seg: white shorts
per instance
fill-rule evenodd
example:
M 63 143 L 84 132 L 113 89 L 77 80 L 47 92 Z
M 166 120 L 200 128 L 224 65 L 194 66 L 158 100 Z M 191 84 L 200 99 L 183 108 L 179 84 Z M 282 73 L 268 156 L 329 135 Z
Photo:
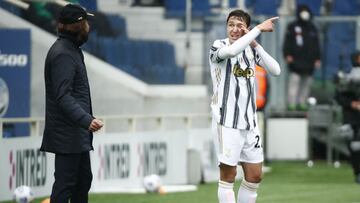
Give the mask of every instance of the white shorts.
M 230 128 L 223 126 L 219 124 L 214 120 L 212 122 L 212 129 L 214 136 L 215 150 L 216 148 L 219 164 L 221 163 L 232 166 L 236 166 L 239 162 L 252 163 L 259 163 L 263 162 L 264 158 L 263 152 L 262 141 L 258 127 L 254 129 L 250 130 L 243 130 Z

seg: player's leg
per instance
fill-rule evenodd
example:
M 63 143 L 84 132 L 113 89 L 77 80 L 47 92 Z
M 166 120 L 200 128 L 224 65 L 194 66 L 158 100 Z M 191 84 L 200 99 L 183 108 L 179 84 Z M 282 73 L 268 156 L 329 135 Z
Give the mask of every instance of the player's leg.
M 218 195 L 219 203 L 234 203 L 236 202 L 235 198 L 235 194 L 233 189 L 236 175 L 236 166 L 230 166 L 222 163 L 221 162 L 219 166 L 220 170 L 220 179 L 218 185 Z
M 298 96 L 300 80 L 300 76 L 298 74 L 291 72 L 289 76 L 288 87 L 288 110 L 295 110 L 298 102 Z
M 217 155 L 219 163 L 220 174 L 220 178 L 218 186 L 218 195 L 219 203 L 235 203 L 236 201 L 234 192 L 233 188 L 235 180 L 237 163 L 239 159 L 240 153 L 242 146 L 239 140 L 239 131 L 235 129 L 225 127 L 220 125 L 213 121 L 213 129 L 215 148 L 217 152 Z
M 261 137 L 258 128 L 248 131 L 242 131 L 240 132 L 246 136 L 246 140 L 242 151 L 240 157 L 241 164 L 244 172 L 244 176 L 238 192 L 238 197 L 237 203 L 255 203 L 257 196 L 257 190 L 261 181 L 262 175 L 262 163 L 264 158 L 263 155 L 263 150 L 262 146 Z
M 240 203 L 254 203 L 256 202 L 257 194 L 257 190 L 259 186 L 261 180 L 262 168 L 262 163 L 242 163 L 242 167 L 244 172 L 244 177 L 239 188 L 237 202 Z
M 301 79 L 301 83 L 299 91 L 299 102 L 301 110 L 306 110 L 307 108 L 307 101 L 306 103 L 308 96 L 309 98 L 310 88 L 313 80 L 312 76 L 302 76 Z

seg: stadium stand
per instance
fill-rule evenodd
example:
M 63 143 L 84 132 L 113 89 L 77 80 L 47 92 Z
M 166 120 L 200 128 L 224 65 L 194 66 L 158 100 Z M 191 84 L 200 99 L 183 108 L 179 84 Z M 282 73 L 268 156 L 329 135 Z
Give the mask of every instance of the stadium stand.
M 18 16 L 20 16 L 21 12 L 21 8 L 18 7 L 14 5 L 8 3 L 4 1 L 0 1 L 0 7 Z
M 325 62 L 326 72 L 326 78 L 331 79 L 341 69 L 346 72 L 350 70 L 351 66 L 350 60 L 342 60 L 345 59 L 349 59 L 351 54 L 355 49 L 355 39 L 356 27 L 355 23 L 349 22 L 335 22 L 329 24 L 328 27 L 325 45 L 325 52 L 326 58 Z M 358 1 L 346 0 L 334 0 L 332 8 L 332 16 L 354 16 L 359 14 L 360 10 L 360 4 Z
M 310 9 L 313 15 L 315 16 L 319 16 L 320 15 L 321 3 L 322 5 L 322 0 L 296 0 L 296 6 L 301 5 L 307 5 Z
M 166 13 L 167 17 L 185 17 L 186 5 L 186 1 L 172 0 L 166 0 L 165 3 Z M 203 17 L 211 15 L 211 10 L 210 1 L 208 0 L 193 0 L 192 3 L 192 16 L 195 17 Z
M 79 1 L 80 4 L 84 2 L 84 6 L 88 6 L 95 11 L 96 18 L 91 23 L 93 32 L 89 38 L 89 42 L 84 46 L 84 50 L 102 59 L 124 71 L 146 82 L 153 84 L 184 84 L 184 76 L 183 69 L 177 66 L 176 63 L 174 47 L 170 44 L 163 41 L 133 40 L 128 39 L 127 34 L 126 22 L 124 18 L 118 15 L 112 14 L 107 14 L 97 11 L 96 1 Z M 55 22 L 52 20 L 56 14 L 51 15 L 51 11 L 56 10 L 57 5 L 53 3 L 49 4 L 36 2 L 30 4 L 30 9 L 22 12 L 17 8 L 7 3 L 0 4 L 4 8 L 12 12 L 17 15 L 21 16 L 49 32 L 55 34 Z M 147 73 L 154 71 L 151 75 L 155 77 L 150 77 L 144 74 L 145 67 L 152 67 L 146 70 Z M 155 54 L 155 56 L 150 58 L 145 53 Z M 46 10 L 50 8 L 51 10 Z
M 281 1 L 279 0 L 246 0 L 245 3 L 246 8 L 248 9 L 252 9 L 252 13 L 255 15 L 261 15 L 272 16 L 276 16 L 277 14 L 277 10 L 281 3 Z

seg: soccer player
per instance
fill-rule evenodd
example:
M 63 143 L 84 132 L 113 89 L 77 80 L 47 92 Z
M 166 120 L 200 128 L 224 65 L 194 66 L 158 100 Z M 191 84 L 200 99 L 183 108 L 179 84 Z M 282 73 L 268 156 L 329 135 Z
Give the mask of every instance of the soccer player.
M 238 192 L 237 203 L 255 203 L 257 196 L 257 189 L 261 180 L 262 173 L 263 151 L 261 140 L 257 123 L 255 93 L 255 65 L 257 64 L 263 67 L 273 75 L 279 75 L 281 71 L 278 62 L 269 55 L 254 39 L 262 32 L 272 32 L 274 28 L 273 22 L 279 17 L 274 17 L 266 20 L 249 31 L 249 27 L 251 19 L 248 13 L 241 10 L 235 10 L 230 12 L 227 18 L 227 38 L 218 40 L 214 42 L 210 50 L 209 57 L 213 87 L 213 95 L 211 104 L 213 121 L 213 130 L 216 135 L 215 142 L 220 171 L 220 178 L 218 186 L 218 198 L 220 203 L 236 203 L 233 187 L 237 170 L 236 169 L 238 163 L 240 163 L 244 172 L 244 177 Z

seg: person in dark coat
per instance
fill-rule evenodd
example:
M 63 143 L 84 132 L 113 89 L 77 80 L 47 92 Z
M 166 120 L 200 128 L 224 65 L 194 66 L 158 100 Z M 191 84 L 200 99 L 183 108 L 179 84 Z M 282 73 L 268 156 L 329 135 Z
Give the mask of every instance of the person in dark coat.
M 360 185 L 360 52 L 356 51 L 351 55 L 352 67 L 351 72 L 344 76 L 343 81 L 337 85 L 337 89 L 335 94 L 335 98 L 338 104 L 342 106 L 343 114 L 343 124 L 350 124 L 353 131 L 353 136 L 352 140 L 350 140 L 348 145 L 350 153 L 350 159 L 355 177 L 355 181 Z
M 88 192 L 91 186 L 92 176 L 89 151 L 93 149 L 93 133 L 101 128 L 103 124 L 100 120 L 93 117 L 92 110 L 89 84 L 83 55 L 80 46 L 87 41 L 89 31 L 88 16 L 93 15 L 88 13 L 81 6 L 74 4 L 67 4 L 61 11 L 58 20 L 57 27 L 59 36 L 48 52 L 45 62 L 46 115 L 45 120 L 45 126 L 42 144 L 40 150 L 48 152 L 55 153 L 55 178 L 50 199 L 52 203 L 68 203 L 69 200 L 74 203 L 81 203 L 88 202 Z
M 309 8 L 305 5 L 299 5 L 297 9 L 297 16 L 296 20 L 290 23 L 287 27 L 284 44 L 283 45 L 283 52 L 289 71 L 288 98 L 288 110 L 295 110 L 297 107 L 301 110 L 306 110 L 307 106 L 306 101 L 308 97 L 313 78 L 312 76 L 315 68 L 320 68 L 321 63 L 320 60 L 320 48 L 317 29 L 312 21 L 312 14 Z

